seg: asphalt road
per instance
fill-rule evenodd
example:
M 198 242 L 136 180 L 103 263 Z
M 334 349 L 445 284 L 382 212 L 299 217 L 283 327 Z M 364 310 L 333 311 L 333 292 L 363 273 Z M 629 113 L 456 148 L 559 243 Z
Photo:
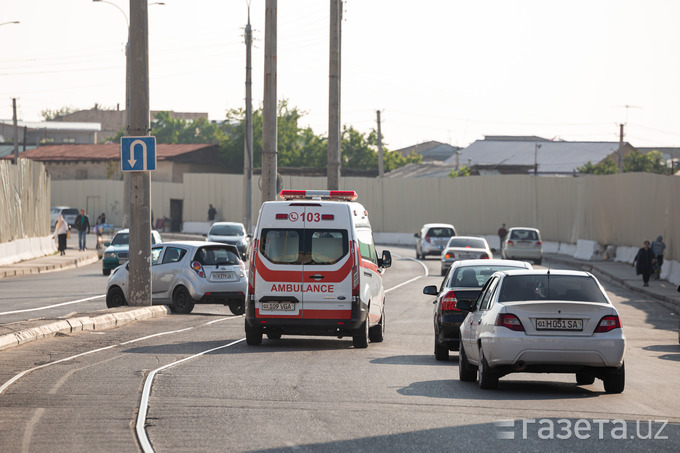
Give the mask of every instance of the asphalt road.
M 429 277 L 410 249 L 391 247 L 395 261 L 384 277 L 387 292 L 385 341 L 355 351 L 350 338 L 287 337 L 255 347 L 244 344 L 243 317 L 233 316 L 227 307 L 198 305 L 191 315 L 174 315 L 132 324 L 122 328 L 42 340 L 0 352 L 0 441 L 3 451 L 139 451 L 141 447 L 134 431 L 146 382 L 152 384 L 141 431 L 155 451 L 457 451 L 461 450 L 568 451 L 580 450 L 680 451 L 680 396 L 677 391 L 680 356 L 675 323 L 665 307 L 603 281 L 614 304 L 619 308 L 628 342 L 626 391 L 618 395 L 605 394 L 600 380 L 589 386 L 576 386 L 573 375 L 513 374 L 501 379 L 498 391 L 480 390 L 474 383 L 459 382 L 456 353 L 447 363 L 434 361 L 431 297 L 422 294 L 423 286 L 440 283 L 439 264 L 433 257 L 425 261 Z M 40 286 L 42 293 L 16 301 L 26 307 L 73 287 L 85 288 L 92 283 L 92 294 L 104 281 L 96 264 L 81 269 L 60 273 L 63 282 L 18 278 L 14 291 L 27 291 Z M 62 283 L 66 286 L 51 291 L 42 288 Z M 4 308 L 14 303 L 1 293 Z

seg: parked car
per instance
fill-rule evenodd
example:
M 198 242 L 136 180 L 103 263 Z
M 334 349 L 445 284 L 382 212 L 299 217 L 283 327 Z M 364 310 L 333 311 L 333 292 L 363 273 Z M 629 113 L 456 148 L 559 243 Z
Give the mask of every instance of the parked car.
M 124 229 L 119 231 L 118 231 L 110 242 L 104 242 L 105 249 L 102 258 L 102 272 L 104 276 L 110 275 L 112 270 L 129 260 L 129 229 Z M 151 235 L 152 241 L 152 245 L 162 242 L 161 237 L 157 230 L 152 230 Z
M 441 255 L 441 275 L 444 276 L 453 263 L 457 261 L 469 259 L 489 259 L 493 258 L 492 250 L 485 239 L 481 237 L 467 236 L 457 236 L 451 238 L 448 242 Z
M 513 227 L 508 230 L 502 251 L 502 257 L 506 259 L 533 260 L 534 263 L 540 265 L 542 261 L 543 253 L 540 231 L 536 228 L 524 227 Z
M 492 274 L 499 270 L 522 269 L 533 269 L 530 263 L 519 261 L 493 259 L 486 260 L 465 260 L 455 262 L 448 271 L 439 288 L 435 285 L 426 286 L 423 290 L 424 294 L 436 296 L 434 315 L 434 352 L 436 360 L 448 360 L 450 351 L 458 351 L 460 342 L 460 325 L 468 313 L 456 309 L 456 302 L 460 299 L 475 300 L 486 282 Z
M 246 261 L 249 249 L 251 234 L 247 234 L 245 227 L 242 223 L 230 222 L 216 222 L 211 225 L 206 240 L 212 242 L 216 242 L 234 245 L 237 248 L 242 260 Z
M 64 215 L 64 218 L 71 227 L 75 227 L 75 220 L 79 213 L 78 209 L 65 206 L 58 206 L 50 208 L 50 223 L 51 229 L 54 229 L 57 221 L 60 215 Z
M 480 387 L 486 389 L 496 388 L 501 377 L 514 372 L 543 373 L 575 373 L 577 385 L 591 385 L 596 378 L 603 380 L 606 393 L 619 393 L 624 390 L 625 380 L 624 355 L 626 343 L 618 311 L 611 303 L 597 279 L 590 272 L 555 270 L 511 270 L 498 272 L 491 276 L 476 301 L 458 299 L 456 307 L 469 313 L 460 328 L 461 344 L 459 359 L 459 376 L 462 381 L 472 381 L 477 379 Z
M 233 314 L 240 315 L 244 313 L 247 288 L 247 278 L 245 265 L 234 246 L 225 244 L 197 241 L 179 241 L 156 244 L 151 249 L 152 265 L 152 304 L 168 304 L 172 312 L 186 314 L 191 312 L 196 304 L 219 304 L 228 305 Z M 116 268 L 108 280 L 106 302 L 109 308 L 128 304 L 128 293 L 129 263 Z
M 420 231 L 413 236 L 417 238 L 415 247 L 417 259 L 425 259 L 426 256 L 431 255 L 440 256 L 443 250 L 451 237 L 456 235 L 454 226 L 450 224 L 438 223 L 424 224 Z

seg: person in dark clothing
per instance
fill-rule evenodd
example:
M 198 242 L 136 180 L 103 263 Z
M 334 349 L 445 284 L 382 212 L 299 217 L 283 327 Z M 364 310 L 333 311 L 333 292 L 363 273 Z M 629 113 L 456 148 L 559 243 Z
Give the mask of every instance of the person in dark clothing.
M 653 253 L 655 259 L 653 275 L 653 279 L 659 279 L 663 262 L 664 253 L 666 245 L 663 241 L 662 235 L 658 235 L 655 241 L 651 242 L 651 249 Z
M 209 205 L 208 216 L 208 220 L 210 221 L 214 221 L 216 216 L 217 211 L 216 210 L 213 206 L 212 204 Z
M 504 222 L 501 227 L 499 229 L 497 234 L 498 234 L 500 242 L 500 249 L 502 252 L 504 245 L 504 241 L 507 234 L 506 224 Z
M 650 241 L 644 241 L 643 247 L 639 249 L 632 266 L 635 266 L 637 275 L 642 275 L 643 279 L 643 286 L 649 286 L 648 282 L 653 271 L 655 259 L 652 251 L 650 248 Z
M 78 232 L 79 251 L 86 250 L 86 236 L 90 231 L 90 224 L 88 216 L 85 213 L 84 209 L 80 209 L 80 214 L 75 220 L 75 225 Z

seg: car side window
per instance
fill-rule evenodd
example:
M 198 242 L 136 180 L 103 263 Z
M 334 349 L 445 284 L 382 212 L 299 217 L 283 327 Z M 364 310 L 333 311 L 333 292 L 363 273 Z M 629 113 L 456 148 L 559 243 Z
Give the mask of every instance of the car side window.
M 493 277 L 488 284 L 479 308 L 481 310 L 486 310 L 490 307 L 490 302 L 494 293 L 499 280 L 498 277 Z
M 162 247 L 155 247 L 157 248 L 152 248 L 151 254 L 152 262 L 152 266 L 159 264 L 159 259 L 162 251 Z
M 174 247 L 167 247 L 163 256 L 162 264 L 173 263 L 181 261 L 186 252 L 187 251 L 180 248 Z

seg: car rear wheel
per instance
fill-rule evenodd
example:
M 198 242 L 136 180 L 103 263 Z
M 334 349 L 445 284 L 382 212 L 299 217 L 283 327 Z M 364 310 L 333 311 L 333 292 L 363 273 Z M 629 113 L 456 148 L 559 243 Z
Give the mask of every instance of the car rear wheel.
M 603 379 L 604 387 L 606 393 L 619 393 L 623 392 L 625 385 L 625 373 L 624 364 L 622 364 L 620 368 L 609 371 Z
M 366 318 L 362 326 L 360 333 L 353 335 L 353 344 L 354 348 L 368 348 L 369 332 L 369 317 L 367 312 Z
M 460 348 L 459 357 L 459 379 L 462 381 L 471 382 L 476 380 L 477 376 L 477 369 L 472 366 L 469 362 L 466 355 L 464 350 L 464 346 L 461 344 Z
M 591 375 L 582 373 L 576 373 L 576 379 L 577 385 L 590 385 L 594 383 L 595 379 L 595 377 Z
M 247 345 L 261 345 L 263 335 L 262 331 L 259 327 L 255 326 L 250 326 L 246 320 L 245 324 L 246 340 Z
M 194 302 L 191 297 L 187 289 L 183 287 L 178 287 L 173 294 L 173 303 L 170 308 L 173 313 L 184 314 L 188 314 L 193 310 L 194 306 Z
M 449 358 L 449 349 L 445 346 L 440 343 L 436 334 L 435 333 L 434 348 L 434 352 L 436 360 L 441 361 L 447 361 Z
M 235 315 L 243 315 L 245 312 L 245 301 L 238 301 L 234 302 L 231 302 L 229 305 L 230 311 Z
M 478 380 L 479 387 L 483 389 L 496 389 L 498 386 L 498 381 L 499 379 L 498 375 L 491 370 L 485 357 L 484 356 L 483 350 L 480 346 L 479 353 Z
M 382 308 L 381 318 L 378 325 L 369 328 L 369 337 L 370 341 L 378 343 L 384 341 L 385 323 L 384 303 Z
M 107 308 L 113 308 L 122 306 L 127 304 L 124 294 L 121 288 L 115 286 L 110 288 L 107 294 L 106 298 L 106 302 Z
M 104 276 L 109 276 L 111 273 L 111 269 L 102 269 L 102 272 Z

